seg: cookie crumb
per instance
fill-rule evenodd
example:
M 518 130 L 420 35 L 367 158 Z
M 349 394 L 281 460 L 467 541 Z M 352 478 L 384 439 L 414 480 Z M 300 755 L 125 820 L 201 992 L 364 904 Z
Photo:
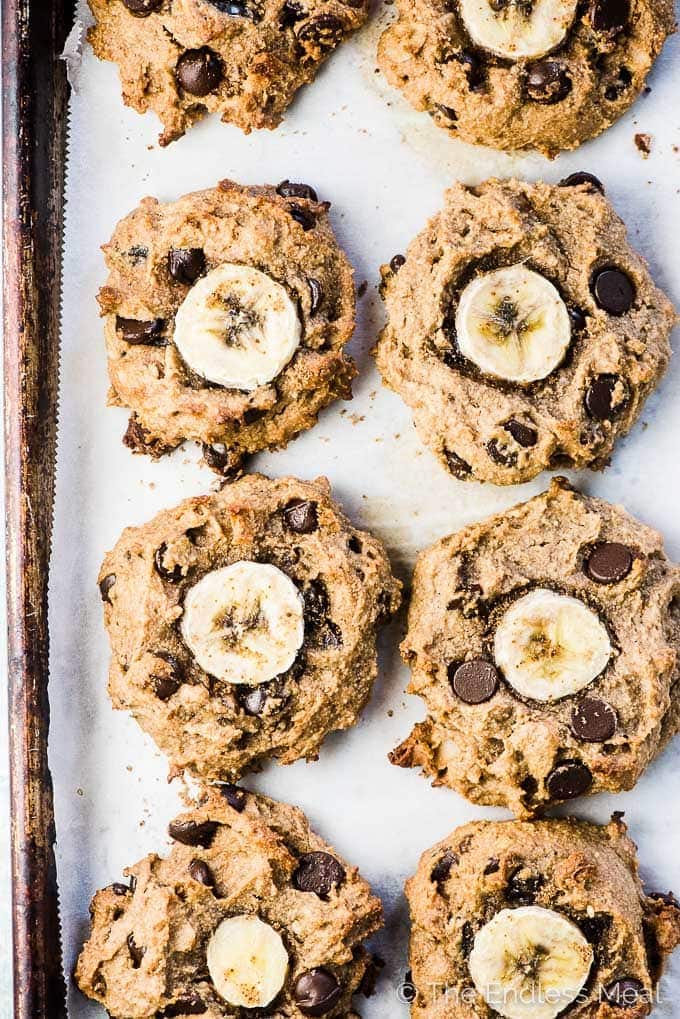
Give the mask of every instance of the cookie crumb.
M 652 135 L 645 133 L 637 133 L 634 138 L 635 144 L 637 148 L 645 159 L 650 155 L 652 146 Z

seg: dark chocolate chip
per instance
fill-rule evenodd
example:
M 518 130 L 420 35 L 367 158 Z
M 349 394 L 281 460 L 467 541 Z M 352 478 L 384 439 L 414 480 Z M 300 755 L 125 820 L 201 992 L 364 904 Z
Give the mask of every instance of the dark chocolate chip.
M 448 850 L 433 867 L 430 876 L 430 880 L 438 885 L 447 880 L 453 866 L 458 864 L 459 860 L 458 855 Z
M 156 11 L 162 6 L 163 0 L 123 0 L 124 6 L 135 16 L 141 18 L 147 17 L 152 13 Z
M 643 984 L 638 980 L 631 978 L 622 978 L 608 985 L 603 991 L 602 996 L 602 1000 L 616 1007 L 625 1009 L 635 1007 L 646 994 Z
M 498 858 L 491 858 L 485 867 L 483 872 L 484 876 L 488 876 L 494 874 L 498 872 L 500 868 L 500 862 Z
M 116 582 L 116 574 L 108 574 L 99 582 L 99 588 L 102 600 L 111 604 L 111 601 L 109 595 L 111 590 Z
M 474 946 L 475 937 L 474 930 L 471 923 L 469 921 L 465 921 L 462 926 L 461 931 L 461 952 L 464 958 L 468 958 L 470 955 Z
M 114 894 L 118 896 L 125 896 L 129 893 L 130 889 L 128 885 L 118 882 L 114 882 L 110 887 Z
M 176 583 L 182 579 L 182 567 L 177 563 L 170 571 L 165 567 L 163 562 L 165 554 L 167 550 L 167 543 L 163 542 L 156 551 L 154 557 L 154 561 L 155 567 L 159 575 L 165 580 L 169 582 Z
M 509 877 L 505 892 L 506 899 L 513 904 L 525 906 L 533 904 L 544 883 L 544 878 L 539 874 L 528 873 L 525 867 L 521 866 L 512 872 Z
M 485 78 L 484 65 L 478 56 L 468 51 L 461 51 L 456 57 L 463 67 L 466 73 L 469 85 L 472 90 L 477 90 L 483 83 Z
M 619 582 L 630 573 L 633 563 L 633 553 L 627 545 L 616 542 L 604 542 L 597 545 L 590 554 L 585 564 L 585 571 L 591 580 L 601 584 L 610 584 Z
M 203 1015 L 207 1010 L 207 1006 L 197 994 L 192 994 L 179 998 L 173 1003 L 167 1006 L 159 1015 L 164 1019 L 172 1019 L 187 1015 Z
M 617 713 L 610 705 L 598 698 L 592 697 L 586 697 L 572 709 L 571 724 L 572 731 L 577 738 L 584 741 L 597 743 L 609 740 L 616 733 L 617 723 Z
M 138 969 L 142 962 L 146 949 L 137 945 L 135 941 L 132 933 L 130 933 L 127 938 L 127 945 L 133 968 Z
M 325 618 L 329 610 L 329 600 L 328 591 L 324 582 L 319 578 L 315 578 L 306 585 L 302 591 L 305 615 L 310 626 L 317 627 L 321 625 Z
M 496 463 L 502 466 L 511 467 L 516 467 L 518 458 L 517 452 L 502 445 L 497 438 L 493 438 L 486 445 L 486 450 L 490 458 Z
M 244 692 L 239 692 L 239 700 L 246 714 L 253 716 L 259 716 L 262 712 L 268 698 L 266 689 L 264 684 L 254 687 L 246 688 Z
M 309 277 L 307 281 L 310 293 L 310 316 L 315 315 L 319 309 L 323 300 L 324 295 L 323 288 L 319 280 L 315 278 Z
M 258 22 L 262 19 L 259 11 L 253 7 L 239 0 L 208 0 L 211 4 L 223 13 L 233 17 L 244 17 L 254 22 Z
M 336 858 L 327 853 L 318 851 L 305 854 L 300 857 L 298 866 L 293 876 L 293 884 L 299 891 L 315 893 L 319 898 L 326 898 L 334 887 L 339 887 L 345 879 L 346 873 L 344 868 Z
M 538 440 L 538 432 L 533 428 L 515 419 L 512 419 L 506 423 L 504 427 L 521 447 L 525 448 L 529 448 L 535 445 Z
M 203 248 L 185 248 L 183 249 L 171 249 L 168 254 L 168 269 L 171 276 L 178 282 L 185 285 L 192 285 L 201 276 L 205 273 L 206 265 L 205 254 Z
M 231 808 L 240 813 L 244 810 L 247 800 L 247 791 L 231 783 L 220 783 L 218 787 L 221 794 Z
M 449 666 L 449 677 L 454 693 L 466 704 L 479 704 L 489 700 L 495 693 L 498 687 L 499 679 L 498 671 L 493 664 L 483 659 L 475 659 L 456 665 Z
M 587 185 L 592 189 L 604 194 L 604 187 L 602 183 L 597 177 L 590 173 L 585 171 L 578 171 L 569 175 L 560 181 L 560 186 L 565 187 L 570 187 L 574 186 Z
M 617 79 L 605 88 L 605 98 L 610 101 L 615 101 L 619 99 L 629 87 L 634 77 L 628 68 L 623 67 L 619 70 Z
M 142 321 L 116 316 L 116 329 L 123 339 L 132 345 L 147 345 L 156 346 L 164 344 L 165 340 L 162 335 L 165 324 L 163 319 L 159 318 L 147 321 Z
M 547 787 L 550 797 L 554 800 L 569 800 L 584 794 L 592 784 L 592 774 L 587 766 L 575 759 L 558 764 L 549 775 L 547 781 Z
M 188 871 L 191 878 L 195 881 L 207 887 L 214 887 L 214 877 L 210 868 L 205 861 L 195 858 L 189 863 Z
M 352 535 L 348 540 L 348 549 L 352 552 L 356 554 L 361 554 L 362 550 L 362 543 L 356 535 Z
M 218 822 L 208 820 L 201 822 L 190 820 L 178 820 L 171 821 L 168 827 L 168 832 L 171 838 L 184 845 L 193 846 L 209 847 L 219 826 Z
M 291 0 L 285 0 L 279 20 L 279 24 L 282 29 L 293 28 L 296 23 L 306 17 L 306 12 L 301 4 Z
M 223 67 L 220 56 L 208 47 L 203 47 L 198 49 L 191 49 L 182 54 L 177 63 L 175 72 L 178 83 L 186 93 L 199 97 L 203 97 L 215 91 L 223 80 Z
M 459 479 L 468 478 L 472 472 L 471 466 L 454 452 L 445 450 L 444 453 L 449 469 L 453 476 Z
M 311 49 L 317 50 L 320 56 L 327 54 L 339 43 L 345 34 L 346 30 L 344 21 L 333 14 L 324 13 L 306 22 L 300 29 L 298 33 L 298 39 L 304 44 L 308 44 Z
M 208 467 L 219 473 L 228 480 L 234 480 L 243 474 L 244 466 L 244 454 L 237 449 L 228 447 L 221 443 L 213 444 L 203 444 L 202 448 L 203 458 Z
M 316 224 L 316 219 L 313 213 L 309 210 L 296 204 L 290 204 L 287 210 L 293 219 L 306 231 L 313 229 Z
M 288 198 L 300 198 L 314 202 L 318 201 L 317 193 L 313 187 L 303 183 L 295 183 L 288 180 L 283 180 L 277 187 L 276 191 L 281 197 Z
M 148 256 L 149 250 L 146 246 L 138 245 L 132 245 L 127 253 L 128 256 L 135 266 L 144 261 Z
M 525 87 L 527 94 L 533 101 L 544 104 L 552 104 L 562 101 L 572 91 L 572 82 L 564 66 L 553 60 L 542 60 L 530 65 L 527 69 Z
M 152 679 L 154 688 L 155 695 L 162 701 L 166 701 L 175 694 L 184 681 L 184 671 L 182 665 L 178 659 L 167 651 L 156 652 L 156 657 L 166 662 L 170 668 L 170 675 L 152 675 Z
M 622 270 L 614 266 L 607 266 L 594 273 L 590 282 L 591 290 L 598 306 L 609 314 L 619 317 L 629 311 L 635 301 L 635 290 L 632 282 L 627 274 Z
M 619 34 L 626 26 L 630 17 L 630 0 L 595 0 L 591 9 L 591 24 L 596 31 L 612 35 Z
M 392 258 L 389 263 L 391 271 L 395 274 L 405 263 L 406 259 L 404 255 L 400 254 L 395 254 Z
M 585 330 L 587 323 L 587 317 L 584 311 L 577 306 L 569 305 L 568 310 L 572 331 L 577 334 L 582 332 Z
M 318 526 L 317 503 L 309 500 L 301 500 L 297 499 L 290 502 L 283 510 L 283 517 L 288 528 L 295 533 L 302 534 L 308 534 L 317 530 Z
M 603 946 L 603 942 L 612 926 L 612 918 L 610 914 L 599 913 L 592 916 L 581 916 L 578 920 L 578 924 L 589 943 L 596 946 L 600 950 Z
M 599 421 L 613 420 L 624 407 L 626 400 L 622 400 L 618 404 L 614 405 L 614 394 L 619 382 L 619 377 L 613 374 L 603 374 L 592 380 L 589 385 L 585 395 L 585 405 L 590 416 Z
M 436 108 L 439 112 L 443 116 L 449 121 L 456 122 L 458 118 L 457 113 L 454 109 L 448 106 L 441 104 L 436 104 Z
M 360 982 L 357 993 L 367 998 L 373 997 L 375 993 L 377 984 L 381 971 L 385 966 L 385 961 L 377 955 L 373 954 L 368 963 Z
M 305 1015 L 315 1017 L 322 1016 L 329 1012 L 335 1006 L 342 996 L 342 989 L 334 975 L 324 968 L 318 967 L 302 974 L 296 981 L 293 990 L 293 997 L 300 1011 Z

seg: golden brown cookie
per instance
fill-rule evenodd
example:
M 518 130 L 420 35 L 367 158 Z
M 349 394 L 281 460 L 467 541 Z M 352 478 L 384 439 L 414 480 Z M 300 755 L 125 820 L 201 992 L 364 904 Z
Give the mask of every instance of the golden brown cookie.
M 559 478 L 548 491 L 523 504 L 443 539 L 421 554 L 415 570 L 407 636 L 401 650 L 412 671 L 409 691 L 424 698 L 428 715 L 390 757 L 399 766 L 418 766 L 438 784 L 450 786 L 475 803 L 506 806 L 519 815 L 536 813 L 552 803 L 595 792 L 630 789 L 659 750 L 679 729 L 680 569 L 666 557 L 660 535 L 609 503 L 580 494 Z
M 234 779 L 272 757 L 283 763 L 316 758 L 327 733 L 354 726 L 370 695 L 377 672 L 376 631 L 400 605 L 400 590 L 380 541 L 354 527 L 331 499 L 328 481 L 303 482 L 292 478 L 273 480 L 252 474 L 212 495 L 187 500 L 140 527 L 128 528 L 102 566 L 99 581 L 112 650 L 109 689 L 115 707 L 130 710 L 174 765 L 211 778 Z
M 454 0 L 398 0 L 398 20 L 382 35 L 379 46 L 379 64 L 391 85 L 401 89 L 414 108 L 429 112 L 436 124 L 462 140 L 505 150 L 536 149 L 551 157 L 601 133 L 625 112 L 642 91 L 648 74 L 675 22 L 672 0 L 558 0 Z
M 506 484 L 525 482 L 547 467 L 604 468 L 618 438 L 633 426 L 647 397 L 666 370 L 670 354 L 669 335 L 677 317 L 671 304 L 651 279 L 646 263 L 629 245 L 625 228 L 593 177 L 577 175 L 558 185 L 491 179 L 474 188 L 457 183 L 446 193 L 444 208 L 410 244 L 407 255 L 382 268 L 388 321 L 377 346 L 377 364 L 386 384 L 400 394 L 411 409 L 419 435 L 456 478 Z
M 317 70 L 334 49 L 365 21 L 369 7 L 364 0 L 207 0 L 87 0 L 96 20 L 88 35 L 97 57 L 118 64 L 125 104 L 142 114 L 152 109 L 164 124 L 159 144 L 168 145 L 208 113 L 218 112 L 224 120 L 248 132 L 255 128 L 276 128 L 299 88 L 314 79 Z
M 360 874 L 311 830 L 304 815 L 295 808 L 233 786 L 206 787 L 198 804 L 168 825 L 173 844 L 168 856 L 150 855 L 125 871 L 130 884 L 115 883 L 96 893 L 91 907 L 92 931 L 77 963 L 76 980 L 83 993 L 101 1003 L 113 1019 L 167 1019 L 200 1015 L 208 1019 L 262 1015 L 296 1017 L 322 1015 L 332 1019 L 353 1019 L 352 996 L 370 983 L 371 957 L 361 943 L 382 926 L 382 906 Z
M 680 906 L 673 895 L 644 893 L 639 877 L 636 849 L 617 815 L 604 827 L 569 819 L 532 822 L 474 822 L 466 825 L 423 854 L 416 874 L 406 885 L 413 926 L 410 953 L 415 998 L 411 1010 L 412 1019 L 486 1019 L 496 1015 L 516 1019 L 554 1019 L 558 1015 L 576 1019 L 641 1019 L 652 1011 L 658 1000 L 658 984 L 666 958 L 680 942 Z
M 355 365 L 342 351 L 354 329 L 355 298 L 352 269 L 337 244 L 327 217 L 328 203 L 320 202 L 311 187 L 283 181 L 278 187 L 244 187 L 225 180 L 218 187 L 163 204 L 150 197 L 120 223 L 105 250 L 109 276 L 98 297 L 105 323 L 112 403 L 133 411 L 125 441 L 134 451 L 159 456 L 188 439 L 203 443 L 206 462 L 217 471 L 234 475 L 247 454 L 286 445 L 291 438 L 315 424 L 319 411 L 339 397 L 350 398 Z

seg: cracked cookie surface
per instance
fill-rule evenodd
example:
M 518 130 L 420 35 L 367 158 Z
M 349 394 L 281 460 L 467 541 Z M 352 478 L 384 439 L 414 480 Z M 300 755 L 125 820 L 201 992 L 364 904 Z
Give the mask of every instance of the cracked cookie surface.
M 569 819 L 525 822 L 474 822 L 461 827 L 422 855 L 416 875 L 405 885 L 412 919 L 410 954 L 415 997 L 411 1009 L 412 1019 L 485 1019 L 492 1016 L 564 1015 L 576 1019 L 641 1019 L 652 1012 L 665 959 L 680 942 L 680 909 L 674 895 L 644 893 L 639 877 L 636 849 L 616 815 L 606 827 Z M 586 962 L 566 995 L 571 958 L 560 952 L 560 928 L 579 946 Z M 493 983 L 485 984 L 482 976 L 491 974 L 494 957 L 505 951 L 503 971 Z M 534 945 L 527 920 L 540 921 L 538 943 Z M 485 987 L 501 1002 L 496 1012 L 489 1006 Z
M 210 778 L 234 779 L 272 756 L 283 763 L 316 758 L 327 733 L 354 726 L 370 695 L 377 672 L 376 630 L 399 607 L 400 590 L 380 541 L 354 527 L 332 500 L 326 479 L 309 482 L 250 475 L 212 495 L 189 499 L 140 527 L 127 529 L 103 564 L 99 579 L 112 653 L 109 688 L 114 707 L 130 710 L 174 765 Z M 225 582 L 236 563 L 242 572 L 236 591 Z M 281 675 L 280 650 L 292 663 Z M 274 590 L 267 571 L 278 579 Z
M 630 248 L 624 225 L 600 191 L 600 183 L 593 178 L 560 186 L 491 179 L 474 188 L 458 183 L 446 193 L 444 208 L 410 244 L 407 256 L 383 267 L 383 293 L 388 319 L 375 351 L 383 381 L 403 398 L 411 409 L 418 434 L 456 478 L 510 484 L 528 481 L 545 468 L 606 466 L 617 439 L 630 429 L 667 366 L 670 355 L 669 335 L 677 317 L 671 303 L 652 281 L 645 261 Z
M 215 0 L 87 0 L 96 22 L 87 35 L 97 57 L 118 64 L 124 102 L 141 114 L 153 110 L 164 124 L 159 143 L 167 146 L 208 113 L 219 113 L 224 122 L 233 123 L 247 133 L 256 128 L 276 128 L 299 88 L 313 80 L 318 69 L 335 48 L 365 22 L 369 8 L 365 0 Z
M 428 716 L 391 755 L 393 764 L 419 767 L 438 784 L 449 786 L 477 804 L 506 806 L 519 816 L 539 812 L 548 805 L 588 793 L 630 789 L 663 746 L 678 732 L 680 623 L 680 569 L 666 558 L 660 535 L 609 503 L 582 495 L 557 478 L 548 491 L 523 504 L 439 541 L 420 555 L 415 571 L 407 634 L 401 650 L 412 671 L 409 691 L 424 699 Z M 521 668 L 503 669 L 499 660 L 509 649 L 526 655 Z M 604 638 L 605 658 L 588 669 L 588 652 Z M 585 639 L 582 621 L 570 615 L 575 608 L 599 629 Z M 512 612 L 520 614 L 522 636 L 507 630 Z M 532 613 L 529 600 L 542 595 L 540 617 Z M 555 616 L 554 607 L 567 615 Z
M 133 411 L 125 441 L 134 451 L 159 456 L 189 439 L 203 444 L 206 462 L 218 472 L 235 473 L 249 453 L 280 447 L 316 422 L 319 411 L 338 398 L 350 398 L 355 365 L 342 351 L 354 329 L 355 299 L 352 269 L 334 237 L 324 204 L 310 187 L 285 181 L 277 187 L 244 187 L 225 180 L 219 186 L 164 204 L 150 197 L 119 223 L 109 244 L 104 247 L 109 276 L 98 297 L 104 320 L 112 403 Z M 288 329 L 284 351 L 279 334 L 282 320 Z
M 390 84 L 402 90 L 413 108 L 429 112 L 437 125 L 465 141 L 505 150 L 536 149 L 551 157 L 601 133 L 625 112 L 642 91 L 646 78 L 668 35 L 676 29 L 672 1 L 663 0 L 591 0 L 578 6 L 574 0 L 533 0 L 527 3 L 502 0 L 398 0 L 398 20 L 380 37 L 378 61 Z M 552 30 L 531 39 L 531 26 L 539 19 Z M 564 31 L 551 39 L 546 37 L 561 20 Z M 498 31 L 507 35 L 499 40 Z
M 312 831 L 300 810 L 233 786 L 210 786 L 202 791 L 198 803 L 171 823 L 168 830 L 174 844 L 166 856 L 151 854 L 125 871 L 131 883 L 115 883 L 97 892 L 91 906 L 92 930 L 76 966 L 76 980 L 82 992 L 100 1002 L 114 1019 L 153 1019 L 202 1015 L 209 1019 L 256 1014 L 292 1018 L 321 1014 L 331 1019 L 359 1019 L 352 1007 L 352 996 L 370 982 L 371 957 L 361 943 L 382 926 L 382 906 L 358 872 Z M 266 924 L 273 944 L 283 943 L 285 972 L 281 988 L 268 1009 L 255 1011 L 227 1003 L 213 980 L 214 952 L 209 947 L 221 922 L 237 917 Z M 260 975 L 270 973 L 273 961 L 266 941 L 260 950 Z

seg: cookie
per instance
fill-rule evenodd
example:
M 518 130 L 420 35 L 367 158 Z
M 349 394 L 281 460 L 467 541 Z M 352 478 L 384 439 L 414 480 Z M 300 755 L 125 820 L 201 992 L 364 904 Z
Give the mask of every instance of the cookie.
M 411 243 L 405 260 L 399 256 L 381 270 L 388 321 L 377 346 L 377 363 L 385 383 L 401 395 L 411 409 L 419 435 L 456 478 L 506 484 L 525 483 L 547 467 L 602 468 L 607 464 L 616 440 L 633 426 L 647 397 L 665 371 L 670 356 L 669 335 L 677 317 L 672 305 L 651 279 L 645 262 L 629 247 L 625 227 L 603 195 L 597 179 L 579 174 L 558 186 L 491 179 L 474 188 L 457 183 L 446 193 L 444 208 Z
M 378 61 L 390 84 L 402 90 L 411 105 L 430 114 L 436 124 L 458 139 L 503 150 L 537 150 L 551 157 L 601 133 L 624 113 L 643 90 L 648 73 L 675 25 L 672 0 L 558 0 L 516 3 L 511 0 L 398 0 L 398 18 L 379 39 Z
M 168 825 L 173 845 L 167 856 L 150 855 L 125 871 L 130 884 L 115 883 L 96 893 L 91 906 L 92 930 L 78 961 L 75 977 L 81 992 L 101 1003 L 114 1019 L 161 1019 L 199 1015 L 209 1019 L 230 1016 L 325 1016 L 329 1019 L 356 1019 L 351 997 L 370 982 L 371 957 L 361 943 L 382 926 L 382 906 L 360 874 L 312 831 L 301 810 L 229 785 L 204 789 L 198 804 Z
M 673 895 L 645 894 L 639 878 L 636 849 L 618 815 L 605 827 L 569 819 L 532 822 L 475 822 L 465 825 L 422 855 L 416 875 L 405 886 L 413 924 L 410 953 L 415 997 L 411 1009 L 412 1019 L 465 1019 L 500 1016 L 510 1019 L 555 1019 L 558 1015 L 576 1019 L 637 1019 L 649 1015 L 658 1000 L 658 983 L 667 957 L 680 942 L 680 908 Z
M 247 454 L 282 446 L 315 423 L 320 410 L 338 398 L 349 399 L 356 366 L 342 351 L 354 329 L 355 297 L 352 270 L 329 225 L 327 207 L 309 186 L 284 181 L 277 187 L 245 187 L 224 180 L 217 188 L 184 196 L 178 202 L 162 204 L 150 197 L 119 223 L 110 243 L 104 249 L 110 274 L 98 297 L 104 319 L 112 403 L 133 410 L 125 441 L 133 450 L 157 457 L 189 439 L 203 444 L 205 461 L 216 471 L 235 475 Z
M 440 785 L 450 786 L 478 804 L 506 806 L 519 816 L 539 812 L 549 805 L 588 793 L 630 789 L 659 750 L 680 728 L 680 569 L 665 556 L 661 536 L 617 507 L 574 491 L 564 479 L 556 479 L 548 491 L 512 509 L 445 538 L 422 553 L 415 567 L 408 631 L 401 650 L 412 671 L 409 691 L 425 699 L 427 717 L 390 756 L 395 765 L 420 767 Z
M 158 142 L 163 146 L 182 136 L 186 130 L 209 113 L 219 113 L 223 121 L 234 124 L 247 133 L 256 128 L 276 128 L 299 88 L 313 80 L 318 69 L 334 49 L 367 20 L 367 0 L 148 0 L 87 0 L 96 22 L 87 35 L 97 57 L 118 64 L 125 104 L 143 114 L 153 109 L 164 126 Z
M 189 499 L 140 527 L 128 528 L 102 566 L 99 581 L 112 652 L 109 688 L 114 707 L 129 710 L 169 758 L 175 770 L 185 769 L 210 778 L 234 779 L 272 757 L 285 764 L 301 759 L 315 759 L 327 733 L 354 726 L 370 695 L 377 672 L 376 631 L 398 607 L 401 592 L 379 540 L 355 528 L 332 501 L 326 479 L 309 482 L 250 475 L 212 495 Z

